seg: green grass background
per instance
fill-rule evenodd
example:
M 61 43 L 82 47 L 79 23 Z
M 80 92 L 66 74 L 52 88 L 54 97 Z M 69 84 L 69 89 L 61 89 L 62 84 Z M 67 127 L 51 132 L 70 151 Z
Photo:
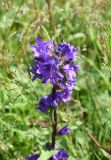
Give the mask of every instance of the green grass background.
M 28 69 L 33 63 L 32 52 L 29 47 L 30 45 L 35 43 L 35 38 L 40 37 L 45 41 L 49 40 L 51 37 L 59 43 L 63 39 L 77 47 L 78 46 L 80 58 L 79 63 L 81 68 L 78 74 L 77 82 L 77 86 L 74 91 L 72 101 L 67 104 L 63 104 L 58 110 L 59 127 L 61 127 L 67 123 L 72 130 L 71 134 L 57 138 L 57 144 L 59 145 L 69 152 L 69 160 L 109 160 L 108 155 L 95 145 L 92 140 L 88 137 L 87 133 L 90 131 L 103 147 L 110 151 L 111 149 L 111 67 L 111 0 L 52 0 L 51 5 L 52 23 L 49 18 L 49 11 L 48 6 L 45 0 L 4 0 L 0 2 L 0 160 L 24 160 L 26 156 L 34 152 L 41 153 L 42 157 L 41 160 L 46 160 L 50 155 L 50 153 L 44 150 L 44 144 L 50 140 L 51 132 L 51 121 L 49 116 L 43 114 L 35 109 L 39 98 L 44 95 L 48 95 L 50 93 L 52 86 L 43 84 L 37 79 L 33 84 Z

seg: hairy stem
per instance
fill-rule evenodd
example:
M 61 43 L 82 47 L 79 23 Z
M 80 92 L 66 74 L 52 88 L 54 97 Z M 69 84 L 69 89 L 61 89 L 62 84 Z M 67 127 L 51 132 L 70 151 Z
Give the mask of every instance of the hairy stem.
M 57 129 L 57 111 L 55 108 L 52 112 L 52 142 L 51 146 L 54 150 L 55 146 L 56 139 Z M 57 87 L 53 86 L 52 93 L 55 94 L 56 92 L 56 88 Z
M 52 135 L 52 145 L 51 143 L 53 150 L 55 147 L 56 138 L 57 130 L 57 113 L 56 108 L 54 111 L 53 109 L 52 115 L 53 113 L 52 117 L 53 115 L 52 124 L 52 130 L 53 128 Z

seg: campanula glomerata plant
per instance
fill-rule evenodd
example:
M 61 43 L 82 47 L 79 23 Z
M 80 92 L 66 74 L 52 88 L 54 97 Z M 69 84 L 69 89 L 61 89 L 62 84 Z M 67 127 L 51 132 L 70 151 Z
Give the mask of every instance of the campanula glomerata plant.
M 47 148 L 51 150 L 53 149 L 58 150 L 56 154 L 52 155 L 52 157 L 50 157 L 50 160 L 67 160 L 69 156 L 69 155 L 66 150 L 59 148 L 59 150 L 56 146 L 56 136 L 61 135 L 69 134 L 71 131 L 71 129 L 67 127 L 67 125 L 60 129 L 58 129 L 57 120 L 57 112 L 59 108 L 59 104 L 63 102 L 65 103 L 68 101 L 70 101 L 73 90 L 76 84 L 76 74 L 79 69 L 79 67 L 76 63 L 78 57 L 77 50 L 74 46 L 66 42 L 61 42 L 63 43 L 58 44 L 54 41 L 50 41 L 44 42 L 39 38 L 37 38 L 36 41 L 36 45 L 32 45 L 31 48 L 33 50 L 34 54 L 33 56 L 34 60 L 34 64 L 32 68 L 30 68 L 30 71 L 33 75 L 33 81 L 37 79 L 41 79 L 42 83 L 46 83 L 50 82 L 52 85 L 52 91 L 50 94 L 45 96 L 41 98 L 37 107 L 37 109 L 46 114 L 50 112 L 52 116 L 52 130 L 51 143 L 47 143 Z M 38 154 L 34 154 L 32 155 L 27 157 L 27 160 L 35 160 L 39 159 L 40 155 Z

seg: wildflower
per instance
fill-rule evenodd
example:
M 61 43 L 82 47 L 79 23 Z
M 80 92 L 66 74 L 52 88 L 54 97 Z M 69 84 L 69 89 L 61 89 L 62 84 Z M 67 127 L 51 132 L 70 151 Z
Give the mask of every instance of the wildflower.
M 64 127 L 58 130 L 57 134 L 59 135 L 63 135 L 68 134 L 72 131 L 71 130 L 70 128 L 67 128 L 67 126 Z
M 36 38 L 36 42 L 37 44 L 35 47 L 34 45 L 30 46 L 34 52 L 34 58 L 38 59 L 39 60 L 45 60 L 51 56 L 52 56 L 53 51 L 55 44 L 55 42 L 53 41 L 43 42 L 40 38 Z
M 69 156 L 67 152 L 64 150 L 63 149 L 59 150 L 59 152 L 57 154 L 53 155 L 53 160 L 67 160 Z
M 48 96 L 45 96 L 41 98 L 39 104 L 37 108 L 38 109 L 41 111 L 46 113 L 48 110 L 48 108 L 51 104 L 51 102 Z
M 52 107 L 52 142 L 46 144 L 46 148 L 50 149 L 49 150 L 53 149 L 57 149 L 56 145 L 55 140 L 56 142 L 56 136 L 59 135 L 63 135 L 71 133 L 71 129 L 66 126 L 65 126 L 57 131 L 57 114 L 56 110 L 61 102 L 67 102 L 72 99 L 71 98 L 72 93 L 75 85 L 76 85 L 76 80 L 77 74 L 76 74 L 79 69 L 79 67 L 76 63 L 76 59 L 78 58 L 77 51 L 78 49 L 68 43 L 64 42 L 57 44 L 53 41 L 43 42 L 40 38 L 36 38 L 36 46 L 32 45 L 31 48 L 32 49 L 34 53 L 33 57 L 34 59 L 34 63 L 32 68 L 30 68 L 30 72 L 34 75 L 32 80 L 41 79 L 42 83 L 46 83 L 50 82 L 51 83 L 53 87 L 52 91 L 49 95 L 41 97 L 37 108 L 37 109 L 41 111 L 42 112 L 47 113 L 50 107 L 51 109 Z M 62 149 L 58 149 L 59 150 L 57 154 L 54 155 L 49 159 L 54 160 L 67 160 L 69 156 L 67 152 L 66 151 Z M 39 154 L 34 154 L 34 155 L 27 157 L 27 159 L 25 160 L 35 160 L 39 158 Z
M 38 109 L 43 112 L 46 113 L 47 113 L 50 106 L 55 108 L 55 110 L 58 106 L 60 102 L 66 102 L 70 100 L 71 98 L 72 90 L 70 90 L 66 89 L 66 90 L 55 92 L 57 93 L 52 93 L 48 96 L 43 96 L 45 97 L 40 98 L 39 104 L 37 108 Z

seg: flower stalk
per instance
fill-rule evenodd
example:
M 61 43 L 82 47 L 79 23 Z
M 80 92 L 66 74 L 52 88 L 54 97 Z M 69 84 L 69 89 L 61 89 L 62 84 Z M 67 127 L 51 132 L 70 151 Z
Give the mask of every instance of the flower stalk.
M 36 46 L 32 45 L 31 48 L 34 52 L 34 64 L 32 68 L 30 68 L 30 71 L 33 75 L 33 81 L 37 79 L 41 79 L 42 83 L 46 83 L 50 82 L 53 86 L 52 91 L 49 95 L 41 97 L 39 103 L 37 107 L 38 110 L 45 114 L 48 114 L 51 110 L 52 117 L 51 115 L 52 124 L 52 128 L 51 143 L 47 143 L 47 148 L 50 149 L 55 149 L 59 151 L 51 157 L 50 158 L 50 159 L 55 160 L 60 160 L 62 159 L 67 160 L 69 156 L 67 152 L 63 149 L 59 148 L 58 150 L 56 147 L 56 138 L 57 134 L 59 136 L 69 134 L 72 130 L 66 126 L 68 125 L 66 125 L 58 130 L 57 113 L 57 111 L 61 102 L 65 102 L 65 103 L 71 100 L 71 96 L 73 92 L 74 87 L 76 84 L 76 73 L 79 69 L 79 67 L 76 63 L 76 59 L 78 58 L 77 49 L 72 45 L 66 42 L 63 42 L 59 44 L 52 40 L 47 42 L 43 42 L 40 38 L 36 38 Z M 39 154 L 35 154 L 30 157 L 26 159 L 28 160 L 32 160 L 33 156 L 39 158 Z M 46 1 L 49 2 L 51 1 Z
M 57 132 L 57 112 L 56 107 L 53 111 L 52 109 L 52 139 L 51 148 L 54 149 L 55 149 L 56 136 Z M 56 93 L 56 87 L 53 85 L 52 93 L 55 95 Z
M 51 145 L 52 149 L 55 149 L 55 145 L 57 132 L 57 110 L 56 109 L 52 111 L 52 141 Z

